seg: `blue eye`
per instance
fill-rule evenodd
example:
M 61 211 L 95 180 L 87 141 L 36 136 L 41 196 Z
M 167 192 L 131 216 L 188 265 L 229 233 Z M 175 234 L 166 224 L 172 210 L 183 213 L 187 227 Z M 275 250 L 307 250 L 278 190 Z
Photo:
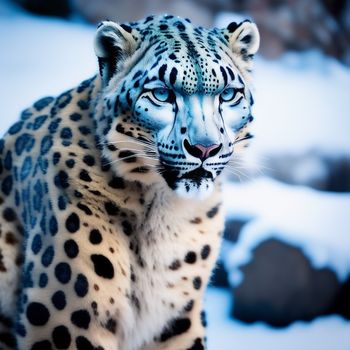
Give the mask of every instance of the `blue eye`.
M 228 102 L 233 100 L 236 96 L 236 90 L 233 88 L 227 88 L 221 93 L 220 97 L 221 101 Z
M 169 99 L 171 95 L 171 93 L 169 89 L 165 88 L 155 88 L 157 89 L 153 89 L 152 92 L 153 96 L 159 101 L 162 102 L 167 102 Z
M 176 95 L 175 94 L 171 89 L 165 88 L 156 88 L 152 90 L 151 91 L 153 96 L 157 101 L 161 102 L 174 103 L 176 99 Z

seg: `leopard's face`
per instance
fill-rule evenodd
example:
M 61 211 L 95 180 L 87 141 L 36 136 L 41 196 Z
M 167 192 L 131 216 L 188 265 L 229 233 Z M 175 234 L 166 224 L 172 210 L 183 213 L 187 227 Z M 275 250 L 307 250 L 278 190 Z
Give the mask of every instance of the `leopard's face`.
M 215 180 L 221 173 L 229 161 L 239 141 L 251 137 L 246 128 L 252 120 L 251 111 L 252 97 L 246 81 L 246 71 L 238 66 L 229 44 L 228 28 L 224 31 L 193 28 L 191 24 L 178 18 L 154 17 L 149 25 L 137 23 L 127 29 L 129 33 L 134 33 L 141 43 L 126 69 L 119 72 L 108 82 L 103 107 L 103 118 L 108 123 L 103 133 L 106 143 L 106 155 L 115 168 L 116 172 L 128 179 L 149 183 L 165 180 L 166 184 L 180 196 L 200 198 L 205 198 L 213 189 Z M 246 36 L 253 36 L 250 32 L 244 36 L 246 42 L 253 39 Z M 153 33 L 158 33 L 155 40 Z

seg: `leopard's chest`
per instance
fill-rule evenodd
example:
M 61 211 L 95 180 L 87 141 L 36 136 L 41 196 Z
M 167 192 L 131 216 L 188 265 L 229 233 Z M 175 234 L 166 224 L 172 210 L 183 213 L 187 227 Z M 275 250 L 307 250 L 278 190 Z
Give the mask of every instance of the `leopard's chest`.
M 129 299 L 132 312 L 133 327 L 131 327 L 129 340 L 134 339 L 140 342 L 149 342 L 155 337 L 159 337 L 165 326 L 172 320 L 182 315 L 188 306 L 195 301 L 200 303 L 218 252 L 220 241 L 219 233 L 222 228 L 222 220 L 220 214 L 210 220 L 206 215 L 208 209 L 195 211 L 191 208 L 175 211 L 155 206 L 149 220 L 145 220 L 130 242 L 133 249 L 130 253 L 130 275 L 131 281 Z M 138 337 L 132 336 L 137 328 Z M 135 348 L 140 345 L 135 343 Z

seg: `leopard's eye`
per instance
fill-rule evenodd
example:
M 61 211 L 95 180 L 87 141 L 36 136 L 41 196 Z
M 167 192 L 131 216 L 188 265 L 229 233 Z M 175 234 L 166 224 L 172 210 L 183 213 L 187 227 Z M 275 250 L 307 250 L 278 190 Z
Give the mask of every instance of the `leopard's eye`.
M 237 90 L 236 90 L 233 88 L 226 88 L 220 95 L 220 97 L 221 101 L 225 102 L 229 102 L 235 99 L 235 98 L 237 94 Z
M 168 102 L 170 98 L 171 94 L 171 92 L 169 89 L 165 88 L 157 88 L 152 90 L 152 93 L 156 100 L 157 100 L 160 102 Z

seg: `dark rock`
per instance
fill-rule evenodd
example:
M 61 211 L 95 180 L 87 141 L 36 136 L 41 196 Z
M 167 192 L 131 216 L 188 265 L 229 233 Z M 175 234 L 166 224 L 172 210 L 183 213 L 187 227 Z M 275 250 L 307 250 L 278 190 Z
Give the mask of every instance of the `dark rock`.
M 244 226 L 251 220 L 249 219 L 244 220 L 242 219 L 235 219 L 227 218 L 225 225 L 224 233 L 223 237 L 224 239 L 222 244 L 222 248 L 225 246 L 226 242 L 230 242 L 226 244 L 228 244 L 237 242 L 241 231 Z M 219 259 L 213 272 L 212 277 L 210 281 L 210 285 L 216 287 L 222 287 L 227 288 L 229 287 L 228 276 L 227 272 L 224 265 L 223 261 L 219 258 Z
M 330 268 L 315 269 L 300 249 L 276 239 L 268 239 L 256 247 L 252 252 L 253 258 L 249 263 L 240 267 L 244 277 L 242 283 L 232 290 L 234 303 L 231 315 L 242 321 L 249 323 L 257 321 L 263 321 L 275 327 L 284 327 L 297 320 L 309 321 L 319 316 L 332 313 L 335 309 L 335 305 L 341 292 L 342 287 L 335 274 Z M 350 300 L 349 293 L 347 296 L 343 293 L 348 305 Z M 337 309 L 343 309 L 344 300 L 341 305 L 337 305 Z
M 241 219 L 232 219 L 228 218 L 225 223 L 224 238 L 225 239 L 230 242 L 235 243 L 236 243 L 239 237 L 239 235 L 242 229 L 250 220 L 250 219 L 245 220 Z
M 229 287 L 228 276 L 227 272 L 221 259 L 217 263 L 215 268 L 214 268 L 212 276 L 210 280 L 210 286 L 223 288 L 227 288 Z
M 126 1 L 118 0 L 91 0 L 87 1 L 83 0 L 72 0 L 74 7 L 79 13 L 82 16 L 90 22 L 96 23 L 107 18 L 121 23 L 139 20 L 151 14 L 162 14 L 167 13 L 186 18 L 190 18 L 193 23 L 207 27 L 213 25 L 213 14 L 204 6 L 195 1 L 183 0 L 169 0 L 165 1 L 161 0 L 146 0 L 142 1 L 136 0 L 130 0 Z
M 25 9 L 30 12 L 41 15 L 53 16 L 62 17 L 68 17 L 71 13 L 70 0 L 13 0 L 20 5 Z
M 348 277 L 348 278 L 345 282 L 341 287 L 332 307 L 332 312 L 335 313 L 339 314 L 345 318 L 349 320 L 350 320 L 350 277 Z
M 266 170 L 266 174 L 278 180 L 289 184 L 306 186 L 323 191 L 340 192 L 350 192 L 350 158 L 347 156 L 334 156 L 328 155 L 315 151 L 311 151 L 301 155 L 282 154 L 274 156 L 270 156 L 266 165 L 268 169 L 274 169 L 271 171 Z

